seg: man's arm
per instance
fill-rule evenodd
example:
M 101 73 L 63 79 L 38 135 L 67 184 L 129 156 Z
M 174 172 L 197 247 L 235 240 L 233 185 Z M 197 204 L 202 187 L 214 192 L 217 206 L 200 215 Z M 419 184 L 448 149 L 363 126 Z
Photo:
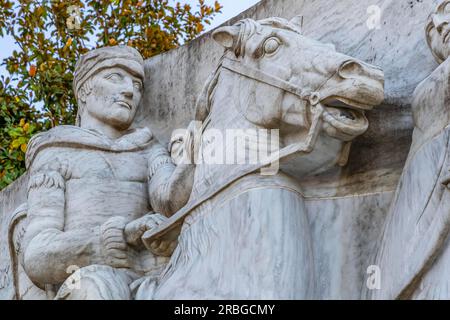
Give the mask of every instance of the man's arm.
M 30 279 L 41 287 L 47 284 L 57 284 L 62 282 L 70 275 L 66 270 L 71 266 L 81 267 L 99 263 L 108 263 L 118 267 L 128 267 L 126 256 L 117 249 L 124 244 L 119 241 L 120 233 L 114 230 L 121 228 L 118 224 L 126 222 L 110 222 L 101 227 L 64 231 L 65 219 L 65 171 L 61 164 L 54 161 L 39 171 L 30 170 L 31 174 L 28 195 L 28 217 L 29 221 L 24 240 L 24 267 Z M 108 252 L 107 244 L 113 252 Z
M 192 164 L 181 164 L 175 166 L 166 148 L 158 144 L 153 147 L 149 162 L 149 196 L 151 205 L 154 211 L 169 217 L 183 207 L 189 199 L 192 189 L 195 166 Z

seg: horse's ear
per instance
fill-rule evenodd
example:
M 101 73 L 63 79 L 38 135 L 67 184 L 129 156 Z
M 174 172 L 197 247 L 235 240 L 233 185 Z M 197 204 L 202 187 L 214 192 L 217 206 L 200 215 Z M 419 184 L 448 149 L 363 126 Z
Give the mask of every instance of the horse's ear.
M 232 49 L 235 43 L 236 43 L 239 36 L 240 31 L 240 27 L 238 26 L 224 26 L 226 27 L 221 27 L 214 31 L 212 34 L 213 39 L 217 42 L 223 46 L 228 49 Z
M 290 20 L 290 24 L 291 23 L 299 27 L 300 30 L 304 29 L 303 28 L 303 16 L 299 15 L 296 16 Z

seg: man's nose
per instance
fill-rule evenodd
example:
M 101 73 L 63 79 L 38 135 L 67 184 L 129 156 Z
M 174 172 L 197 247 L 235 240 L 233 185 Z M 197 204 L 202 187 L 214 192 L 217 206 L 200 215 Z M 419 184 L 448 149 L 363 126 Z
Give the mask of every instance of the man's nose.
M 444 27 L 448 25 L 448 21 L 445 19 L 444 19 L 438 15 L 434 14 L 432 19 L 435 27 L 439 34 L 442 34 Z
M 124 81 L 121 92 L 121 94 L 127 98 L 132 99 L 133 97 L 133 83 L 132 79 L 128 78 L 125 78 Z

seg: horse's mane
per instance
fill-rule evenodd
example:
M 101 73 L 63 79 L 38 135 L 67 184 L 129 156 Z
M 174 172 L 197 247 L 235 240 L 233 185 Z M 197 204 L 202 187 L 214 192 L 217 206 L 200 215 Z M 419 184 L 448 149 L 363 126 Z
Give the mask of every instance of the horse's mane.
M 262 26 L 269 26 L 275 28 L 287 30 L 300 34 L 302 33 L 299 25 L 285 19 L 276 17 L 275 17 L 265 19 L 256 21 L 252 19 L 246 19 L 242 20 L 235 25 L 236 26 L 240 27 L 239 36 L 232 49 L 227 49 L 219 62 L 217 67 L 206 82 L 196 103 L 196 112 L 195 119 L 198 121 L 204 121 L 210 112 L 211 99 L 218 81 L 221 71 L 221 66 L 224 58 L 230 50 L 234 51 L 236 58 L 243 57 L 245 54 L 245 47 L 249 39 L 256 33 L 258 33 Z

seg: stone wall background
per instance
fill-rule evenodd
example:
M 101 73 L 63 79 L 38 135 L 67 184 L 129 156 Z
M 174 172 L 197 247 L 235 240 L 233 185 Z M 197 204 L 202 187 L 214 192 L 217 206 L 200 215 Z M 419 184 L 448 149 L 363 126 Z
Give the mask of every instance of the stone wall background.
M 321 41 L 333 43 L 338 51 L 382 67 L 385 72 L 386 99 L 384 104 L 368 114 L 370 125 L 369 131 L 354 143 L 348 166 L 303 181 L 314 238 L 317 274 L 319 278 L 320 298 L 347 299 L 359 299 L 363 290 L 367 268 L 370 264 L 389 204 L 410 146 L 413 126 L 410 105 L 412 93 L 418 83 L 428 76 L 437 66 L 426 44 L 424 30 L 426 18 L 441 0 L 264 0 L 225 24 L 232 24 L 243 18 L 262 19 L 273 15 L 289 19 L 296 15 L 304 15 L 304 34 Z M 138 126 L 150 126 L 157 137 L 163 142 L 167 142 L 173 129 L 186 127 L 194 115 L 195 100 L 208 76 L 213 70 L 223 52 L 222 48 L 211 39 L 209 32 L 185 46 L 147 60 L 146 67 L 145 95 L 137 121 Z M 9 216 L 18 205 L 25 201 L 26 175 L 0 193 L 0 299 L 10 299 L 12 295 L 7 238 L 7 225 Z M 366 10 L 373 5 L 377 5 L 382 9 L 380 29 L 370 30 L 366 23 L 370 16 Z
M 16 208 L 26 201 L 26 188 L 28 179 L 28 175 L 24 175 L 14 183 L 0 193 L 0 300 L 12 299 L 14 295 L 11 261 L 9 253 L 8 240 L 8 227 L 10 220 L 10 218 Z

